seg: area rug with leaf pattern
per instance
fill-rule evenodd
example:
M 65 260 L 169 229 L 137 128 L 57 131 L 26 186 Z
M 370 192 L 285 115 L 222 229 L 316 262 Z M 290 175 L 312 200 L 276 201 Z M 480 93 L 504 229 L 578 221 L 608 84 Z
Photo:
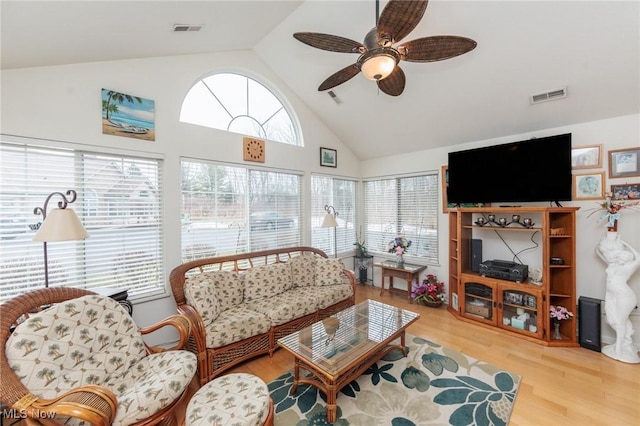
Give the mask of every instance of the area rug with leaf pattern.
M 343 388 L 337 398 L 337 419 L 334 425 L 386 425 L 400 426 L 421 425 L 508 425 L 521 377 L 490 364 L 470 357 L 422 338 L 406 334 L 406 344 L 409 355 L 405 358 L 399 350 L 392 351 L 372 366 L 360 377 Z M 301 426 L 329 424 L 326 418 L 325 395 L 312 386 L 299 385 L 294 395 L 289 395 L 294 379 L 291 371 L 268 384 L 269 391 L 275 405 L 275 426 Z

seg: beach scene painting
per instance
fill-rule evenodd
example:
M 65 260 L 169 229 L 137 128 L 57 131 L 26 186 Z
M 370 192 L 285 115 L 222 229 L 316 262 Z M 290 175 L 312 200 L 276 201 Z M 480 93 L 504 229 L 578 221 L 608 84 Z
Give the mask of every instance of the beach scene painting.
M 102 134 L 128 137 L 150 141 L 155 141 L 155 131 L 154 127 L 155 111 L 155 101 L 111 90 L 102 89 Z

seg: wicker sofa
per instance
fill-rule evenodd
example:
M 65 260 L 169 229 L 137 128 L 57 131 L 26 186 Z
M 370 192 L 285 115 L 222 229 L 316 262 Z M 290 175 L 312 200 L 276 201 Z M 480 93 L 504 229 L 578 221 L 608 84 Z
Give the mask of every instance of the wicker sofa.
M 344 268 L 341 259 L 329 259 L 323 251 L 310 247 L 291 247 L 225 256 L 199 259 L 182 264 L 172 270 L 169 278 L 178 311 L 189 318 L 193 326 L 190 348 L 198 357 L 198 372 L 201 386 L 235 365 L 254 356 L 268 353 L 272 355 L 277 346 L 278 339 L 355 304 L 356 281 L 352 272 Z

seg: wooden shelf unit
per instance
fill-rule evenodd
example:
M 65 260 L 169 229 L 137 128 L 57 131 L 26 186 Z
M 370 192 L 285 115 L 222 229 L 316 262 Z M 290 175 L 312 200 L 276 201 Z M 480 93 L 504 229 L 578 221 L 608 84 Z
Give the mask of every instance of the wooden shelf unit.
M 472 322 L 485 327 L 490 327 L 546 346 L 578 346 L 575 319 L 561 322 L 561 340 L 552 339 L 553 326 L 549 313 L 550 305 L 561 305 L 574 312 L 577 304 L 576 291 L 576 215 L 578 208 L 552 207 L 483 207 L 479 208 L 459 208 L 449 211 L 449 311 L 460 320 Z M 482 276 L 471 270 L 471 238 L 482 239 L 482 233 L 488 231 L 498 230 L 507 238 L 511 232 L 542 232 L 541 253 L 542 285 L 523 283 Z M 517 214 L 522 217 L 534 215 L 541 220 L 531 228 L 490 225 L 479 226 L 475 223 L 480 216 L 487 218 L 491 213 L 500 218 Z M 526 322 L 512 321 L 512 317 L 524 312 L 529 313 L 529 318 Z M 564 264 L 550 264 L 553 257 L 561 258 Z

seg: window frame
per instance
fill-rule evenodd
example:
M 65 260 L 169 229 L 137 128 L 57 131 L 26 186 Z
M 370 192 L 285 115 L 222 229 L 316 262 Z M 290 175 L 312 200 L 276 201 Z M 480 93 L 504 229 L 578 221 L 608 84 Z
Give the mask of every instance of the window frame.
M 244 173 L 244 183 L 240 181 L 234 182 L 235 187 L 246 185 L 241 204 L 235 204 L 236 215 L 241 214 L 228 224 L 229 229 L 232 227 L 237 228 L 236 240 L 227 244 L 235 244 L 235 253 L 270 249 L 271 243 L 275 242 L 278 247 L 301 245 L 304 240 L 304 228 L 305 224 L 303 208 L 304 190 L 304 173 L 299 171 L 278 169 L 218 161 L 181 155 L 179 168 L 181 172 L 180 185 L 181 200 L 180 207 L 180 217 L 189 217 L 192 234 L 182 231 L 180 247 L 180 254 L 183 262 L 198 257 L 219 256 L 232 253 L 218 251 L 216 244 L 225 239 L 222 231 L 216 231 L 207 240 L 208 247 L 197 247 L 205 232 L 202 226 L 203 221 L 194 220 L 191 213 L 186 211 L 185 202 L 188 198 L 190 203 L 198 198 L 195 191 L 196 196 L 185 194 L 183 164 L 192 163 L 213 167 L 227 168 L 227 172 Z M 279 179 L 297 179 L 296 187 L 297 199 L 292 202 L 282 201 L 274 207 L 270 207 L 264 210 L 253 204 L 256 199 L 267 196 L 267 194 L 256 194 L 252 191 L 254 178 L 271 179 L 271 184 L 277 187 L 280 183 Z M 225 194 L 217 191 L 209 201 L 205 196 L 200 209 L 212 200 L 215 205 L 210 209 L 218 213 L 205 219 L 223 224 L 228 216 L 218 214 L 224 210 L 218 201 Z M 275 223 L 269 218 L 258 218 L 255 213 L 276 213 Z M 297 210 L 297 214 L 292 217 L 291 210 Z M 228 197 L 235 197 L 241 194 L 232 193 Z M 271 197 L 286 196 L 283 194 L 276 194 Z M 184 243 L 188 238 L 191 244 Z M 252 216 L 257 218 L 252 222 Z M 242 247 L 244 251 L 237 251 Z
M 362 220 L 365 231 L 364 236 L 367 242 L 367 252 L 376 256 L 394 259 L 394 255 L 385 250 L 386 244 L 398 235 L 403 235 L 408 239 L 412 241 L 412 245 L 405 256 L 405 261 L 412 263 L 439 265 L 440 261 L 439 238 L 440 240 L 439 221 L 440 214 L 438 205 L 440 178 L 438 171 L 427 171 L 419 173 L 374 177 L 369 177 L 362 180 L 362 206 Z M 404 180 L 418 178 L 432 179 L 432 182 L 425 181 L 423 185 L 432 189 L 419 209 L 424 209 L 427 218 L 426 225 L 420 226 L 402 221 L 401 207 L 403 195 L 400 191 Z M 395 182 L 396 192 L 396 199 L 390 201 L 396 205 L 393 206 L 394 220 L 389 222 L 387 228 L 381 225 L 379 230 L 371 230 L 372 221 L 370 210 L 377 210 L 372 205 L 372 200 L 368 199 L 369 187 L 373 182 Z M 375 200 L 379 202 L 392 193 L 383 193 L 376 191 Z M 412 227 L 419 231 L 413 232 L 403 231 Z M 421 234 L 424 227 L 427 232 L 423 238 Z M 406 196 L 411 199 L 411 194 L 407 190 Z M 404 199 L 404 204 L 413 205 Z M 433 254 L 427 256 L 424 252 Z M 419 212 L 412 215 L 418 216 Z
M 330 256 L 336 256 L 341 253 L 349 252 L 355 250 L 354 244 L 358 238 L 359 222 L 359 179 L 340 177 L 315 173 L 311 173 L 310 177 L 311 217 L 311 245 L 321 249 Z M 325 205 L 332 206 L 338 213 L 336 220 L 339 225 L 334 232 L 327 228 L 321 228 L 322 220 L 327 213 L 324 209 Z M 341 183 L 354 185 L 352 190 L 353 196 L 349 201 L 336 192 L 335 185 Z M 320 194 L 316 192 L 316 185 L 322 185 L 323 182 L 314 183 L 314 180 L 324 179 L 324 184 L 329 186 L 328 194 Z M 327 233 L 326 245 L 321 234 Z M 334 246 L 334 237 L 338 242 Z M 336 246 L 338 253 L 334 253 Z
M 42 208 L 47 196 L 54 192 L 66 193 L 69 189 L 75 190 L 78 196 L 75 202 L 66 207 L 74 210 L 89 233 L 89 239 L 78 241 L 48 243 L 49 283 L 51 287 L 65 285 L 89 289 L 107 287 L 128 289 L 129 299 L 136 302 L 166 297 L 169 293 L 165 270 L 166 260 L 165 240 L 166 220 L 164 212 L 165 186 L 165 167 L 163 154 L 143 153 L 63 142 L 12 136 L 1 134 L 0 150 L 25 156 L 42 155 L 42 161 L 52 161 L 50 165 L 36 171 L 48 178 L 47 182 L 39 186 L 35 183 L 34 171 L 24 167 L 21 177 L 2 176 L 2 196 L 15 201 L 20 207 L 20 213 L 26 223 L 34 226 L 42 220 L 42 215 L 36 216 L 32 210 L 38 207 Z M 114 218 L 104 214 L 108 205 L 106 194 L 102 196 L 103 210 L 101 217 L 98 213 L 95 187 L 91 187 L 91 164 L 110 164 L 114 162 L 132 163 L 136 168 L 147 166 L 154 174 L 156 196 L 152 201 L 153 216 L 146 218 L 127 215 Z M 22 241 L 13 242 L 14 252 L 18 257 L 25 256 L 24 261 L 33 263 L 33 270 L 23 274 L 26 284 L 18 287 L 25 291 L 44 287 L 43 243 L 32 240 L 35 229 L 27 229 Z M 89 262 L 89 258 L 99 252 L 102 260 L 111 255 L 117 256 L 126 243 L 132 250 L 141 247 L 150 250 L 152 263 L 145 263 L 147 272 L 131 269 L 132 261 L 124 257 L 121 264 Z M 138 287 L 138 291 L 124 283 L 148 273 L 153 274 L 154 284 Z M 153 240 L 137 240 L 137 244 L 128 234 L 129 244 L 125 240 L 125 233 L 121 230 L 136 228 L 143 237 L 148 231 L 141 232 L 143 228 L 152 231 L 147 237 Z M 22 179 L 26 185 L 17 190 L 13 186 L 11 195 L 5 186 L 5 179 Z M 55 160 L 56 155 L 66 157 L 73 165 L 73 171 L 69 180 L 69 172 Z M 122 208 L 132 213 L 140 205 L 131 193 Z M 55 263 L 67 265 L 63 284 L 57 283 Z M 16 289 L 12 291 L 0 282 L 0 301 L 14 297 Z M 108 274 L 104 268 L 111 270 L 129 270 L 130 276 L 126 275 L 114 284 L 113 273 Z M 47 215 L 61 201 L 61 197 L 52 197 L 47 207 Z M 108 219 L 118 220 L 119 225 L 108 225 Z M 140 174 L 137 181 L 146 181 L 146 175 Z M 139 168 L 131 172 L 144 173 Z M 47 170 L 57 172 L 47 176 Z M 108 229 L 117 230 L 117 235 Z M 86 200 L 83 194 L 90 194 Z M 105 280 L 106 274 L 111 279 Z
M 300 123 L 293 107 L 286 97 L 281 95 L 277 87 L 270 83 L 264 78 L 253 73 L 248 72 L 244 70 L 221 70 L 209 73 L 201 77 L 189 88 L 181 106 L 179 120 L 179 122 L 212 128 L 229 132 L 251 136 L 289 145 L 304 147 L 304 141 Z M 249 117 L 259 123 L 261 122 L 248 111 L 244 114 L 237 114 L 233 115 L 216 94 L 207 84 L 204 80 L 221 75 L 229 75 L 242 77 L 247 80 L 247 84 L 251 81 L 265 89 L 280 103 L 281 109 L 286 113 L 288 118 L 291 123 L 293 134 L 293 138 L 290 142 L 271 137 L 270 133 L 261 134 L 248 131 L 238 132 L 229 129 L 234 120 L 243 117 Z M 183 119 L 183 113 L 187 113 L 184 109 L 190 106 L 187 104 L 190 96 L 200 83 L 202 84 L 224 111 L 228 115 L 232 117 L 225 127 L 208 125 L 189 120 Z M 247 110 L 249 109 L 251 100 L 247 98 Z M 277 111 L 269 116 L 270 118 L 277 114 Z M 245 95 L 249 98 L 249 89 Z M 262 124 L 258 125 L 264 130 Z M 203 110 L 199 106 L 197 110 Z

